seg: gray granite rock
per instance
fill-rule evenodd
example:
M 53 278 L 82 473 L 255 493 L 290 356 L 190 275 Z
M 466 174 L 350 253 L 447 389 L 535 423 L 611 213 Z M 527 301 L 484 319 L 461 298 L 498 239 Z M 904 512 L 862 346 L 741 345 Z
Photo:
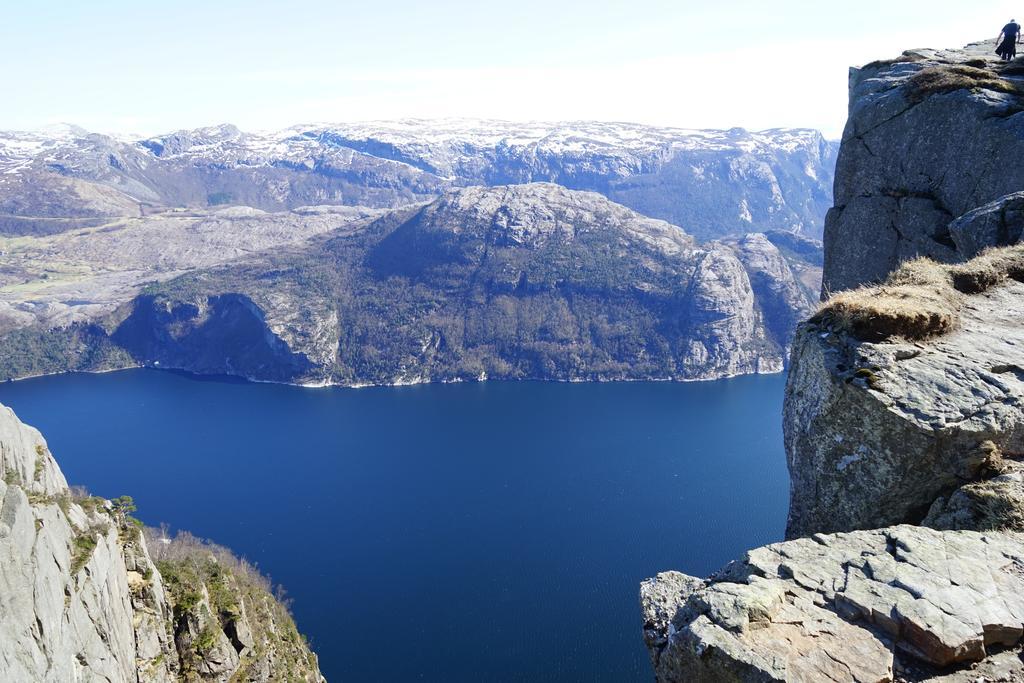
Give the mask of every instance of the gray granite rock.
M 788 537 L 922 521 L 938 498 L 987 476 L 988 443 L 1009 454 L 1024 452 L 1024 329 L 1020 324 L 1024 310 L 1024 284 L 1011 280 L 982 294 L 967 297 L 960 314 L 959 326 L 952 332 L 925 342 L 862 342 L 822 324 L 806 323 L 796 334 L 784 408 L 784 433 L 792 485 Z
M 1024 633 L 1024 546 L 1018 534 L 936 530 L 911 526 L 897 526 L 878 530 L 816 536 L 755 549 L 720 575 L 705 581 L 673 572 L 645 581 L 640 591 L 645 623 L 644 633 L 658 680 L 664 683 L 736 681 L 851 681 L 876 683 L 947 676 L 954 681 L 971 667 L 1018 676 L 1024 671 L 1020 658 L 988 660 L 1006 647 L 1017 648 Z
M 787 259 L 779 248 L 771 241 L 769 236 L 759 233 L 751 233 L 741 237 L 722 241 L 735 252 L 746 271 L 759 308 L 762 312 L 766 327 L 773 340 L 780 346 L 788 350 L 797 323 L 812 314 L 816 306 L 817 294 L 820 287 L 820 271 L 800 277 L 809 269 L 806 261 Z M 806 267 L 803 273 L 800 266 Z
M 959 255 L 965 258 L 972 258 L 988 248 L 1019 243 L 1024 226 L 1024 192 L 1016 192 L 984 205 L 965 214 L 950 224 L 949 230 Z
M 987 225 L 972 237 L 965 236 L 962 223 L 955 229 L 950 224 L 961 216 L 1019 190 L 1024 182 L 1024 169 L 1019 162 L 1024 150 L 1024 118 L 1018 115 L 1022 104 L 1019 94 L 1000 91 L 1022 81 L 1015 73 L 1000 74 L 1001 65 L 987 42 L 958 50 L 916 50 L 893 62 L 880 62 L 850 71 L 850 111 L 837 164 L 834 207 L 828 214 L 825 227 L 826 261 L 823 292 L 827 293 L 883 280 L 901 261 L 922 255 L 946 262 L 972 257 L 980 246 L 999 244 L 999 233 Z M 993 88 L 968 78 L 963 88 L 921 88 L 920 72 L 951 67 L 981 69 L 997 83 Z

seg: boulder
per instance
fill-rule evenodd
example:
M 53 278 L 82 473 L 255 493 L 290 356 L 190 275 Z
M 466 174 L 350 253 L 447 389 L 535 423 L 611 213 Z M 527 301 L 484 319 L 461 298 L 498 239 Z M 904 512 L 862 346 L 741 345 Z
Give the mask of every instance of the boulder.
M 972 258 L 988 248 L 1015 244 L 1019 242 L 1024 228 L 1024 192 L 1015 192 L 988 203 L 963 215 L 949 225 L 950 236 L 956 245 L 958 253 L 967 258 Z

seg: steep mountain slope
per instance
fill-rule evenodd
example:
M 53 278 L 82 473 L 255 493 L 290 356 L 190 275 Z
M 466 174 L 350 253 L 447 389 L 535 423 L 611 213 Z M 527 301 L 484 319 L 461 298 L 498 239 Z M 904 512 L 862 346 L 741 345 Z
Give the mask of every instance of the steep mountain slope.
M 750 237 L 732 246 L 715 243 L 701 246 L 675 226 L 641 216 L 594 193 L 572 192 L 554 184 L 456 190 L 423 207 L 395 211 L 363 228 L 328 233 L 303 246 L 195 273 L 150 289 L 109 322 L 110 339 L 140 363 L 288 382 L 399 383 L 484 378 L 527 378 L 573 380 L 647 379 L 697 379 L 780 370 L 790 334 L 791 307 L 806 312 L 811 304 L 779 250 L 763 237 Z
M 143 140 L 121 140 L 71 127 L 42 133 L 0 133 L 0 234 L 47 234 L 88 225 L 112 216 L 135 216 L 155 208 L 235 204 L 276 211 L 317 204 L 340 204 L 387 208 L 423 201 L 453 187 L 546 181 L 601 193 L 644 214 L 680 225 L 700 239 L 776 228 L 820 237 L 820 220 L 829 205 L 836 146 L 811 130 L 699 131 L 589 122 L 517 124 L 494 121 L 406 121 L 359 124 L 298 126 L 272 133 L 249 134 L 227 125 L 174 133 Z
M 173 540 L 144 534 L 128 514 L 133 509 L 128 498 L 109 501 L 71 491 L 39 432 L 22 424 L 8 408 L 0 406 L 0 581 L 0 680 L 48 683 L 103 680 L 112 683 L 242 680 L 261 683 L 284 680 L 321 683 L 316 656 L 308 650 L 286 609 L 272 597 L 265 579 L 226 551 L 185 537 Z

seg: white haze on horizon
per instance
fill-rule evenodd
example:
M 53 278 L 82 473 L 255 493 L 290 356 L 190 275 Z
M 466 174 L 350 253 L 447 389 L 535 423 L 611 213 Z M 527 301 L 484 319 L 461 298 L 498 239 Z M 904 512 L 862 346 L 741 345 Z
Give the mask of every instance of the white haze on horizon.
M 1012 3 L 994 2 L 983 12 L 968 10 L 960 0 L 892 2 L 866 0 L 853 9 L 847 3 L 743 0 L 709 9 L 705 3 L 638 0 L 618 6 L 569 1 L 554 5 L 537 0 L 521 0 L 521 7 L 455 0 L 426 4 L 400 0 L 387 7 L 316 2 L 294 2 L 286 12 L 277 3 L 184 0 L 166 7 L 140 7 L 128 0 L 96 0 L 87 7 L 48 1 L 8 8 L 0 14 L 0 67 L 7 77 L 0 129 L 30 129 L 65 121 L 94 131 L 145 135 L 228 122 L 247 130 L 277 129 L 314 121 L 352 121 L 412 118 L 465 118 L 519 121 L 618 121 L 686 128 L 816 128 L 837 139 L 845 122 L 848 67 L 918 47 L 954 47 L 994 35 L 1013 14 Z

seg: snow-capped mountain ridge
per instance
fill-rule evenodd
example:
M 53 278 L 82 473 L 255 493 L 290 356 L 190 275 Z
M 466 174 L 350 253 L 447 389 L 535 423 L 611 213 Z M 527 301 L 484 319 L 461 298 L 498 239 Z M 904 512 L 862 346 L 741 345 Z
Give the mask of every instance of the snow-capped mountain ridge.
M 246 132 L 228 123 L 144 138 L 114 137 L 63 125 L 56 131 L 0 132 L 0 215 L 75 218 L 103 215 L 91 202 L 93 185 L 103 195 L 104 205 L 136 203 L 138 210 L 232 204 L 272 210 L 315 204 L 363 205 L 382 209 L 427 200 L 452 187 L 553 182 L 574 189 L 597 191 L 640 212 L 675 223 L 700 238 L 757 230 L 780 229 L 817 236 L 829 203 L 836 145 L 812 130 L 700 130 L 585 121 L 520 123 L 461 119 L 353 122 L 349 123 L 304 124 L 273 131 Z M 0 232 L 13 230 L 0 222 Z
M 473 149 L 530 147 L 550 153 L 583 153 L 616 150 L 623 154 L 675 150 L 723 151 L 737 149 L 749 153 L 773 151 L 793 152 L 800 148 L 826 142 L 820 132 L 810 129 L 771 129 L 759 131 L 740 129 L 693 129 L 586 121 L 517 123 L 508 121 L 465 119 L 406 119 L 408 120 L 302 124 L 278 130 L 246 132 L 229 123 L 193 129 L 186 129 L 149 137 L 117 136 L 91 132 L 72 124 L 60 124 L 29 131 L 0 131 L 0 172 L 12 170 L 4 162 L 12 159 L 20 164 L 38 159 L 42 153 L 55 151 L 63 146 L 75 146 L 93 137 L 135 147 L 159 157 L 192 156 L 222 152 L 231 147 L 247 148 L 268 164 L 319 143 L 330 144 L 331 136 L 351 141 L 373 141 L 423 153 L 430 151 L 469 154 Z M 51 162 L 54 157 L 45 155 L 42 160 Z

